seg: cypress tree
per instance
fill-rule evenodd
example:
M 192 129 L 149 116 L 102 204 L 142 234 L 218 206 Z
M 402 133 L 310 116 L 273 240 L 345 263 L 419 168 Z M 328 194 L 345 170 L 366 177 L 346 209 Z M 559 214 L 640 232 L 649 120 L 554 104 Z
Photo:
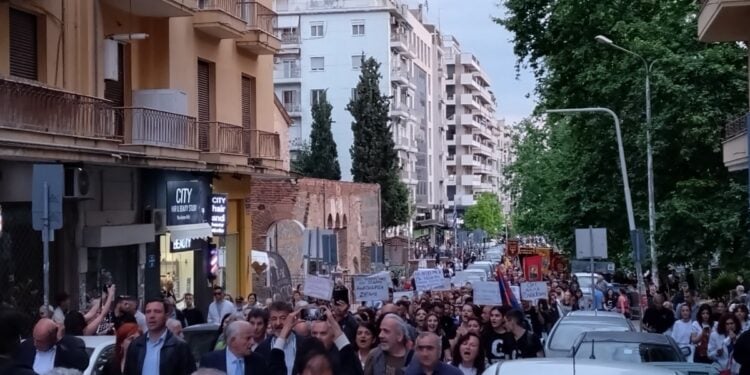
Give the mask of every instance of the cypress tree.
M 317 101 L 313 104 L 312 109 L 313 124 L 311 129 L 309 154 L 305 157 L 303 168 L 303 174 L 308 177 L 335 180 L 341 180 L 341 174 L 336 145 L 331 130 L 332 121 L 331 117 L 332 105 L 327 101 L 326 91 L 323 92 Z

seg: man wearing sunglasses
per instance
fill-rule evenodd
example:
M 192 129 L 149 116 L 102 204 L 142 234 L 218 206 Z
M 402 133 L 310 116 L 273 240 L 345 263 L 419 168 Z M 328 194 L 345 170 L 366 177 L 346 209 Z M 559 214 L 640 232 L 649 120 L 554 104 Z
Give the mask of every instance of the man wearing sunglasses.
M 225 300 L 224 290 L 219 286 L 215 286 L 213 289 L 213 293 L 214 301 L 209 305 L 207 323 L 221 324 L 223 317 L 230 314 L 236 312 L 236 308 L 232 302 Z

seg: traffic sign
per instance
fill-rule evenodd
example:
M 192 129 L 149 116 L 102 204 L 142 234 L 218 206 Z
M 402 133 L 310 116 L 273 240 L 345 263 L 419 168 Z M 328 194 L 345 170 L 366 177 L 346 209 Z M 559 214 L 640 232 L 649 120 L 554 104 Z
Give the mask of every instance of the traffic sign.
M 62 228 L 63 222 L 62 208 L 63 204 L 64 184 L 64 170 L 62 165 L 58 164 L 36 164 L 33 166 L 32 191 L 32 224 L 34 229 L 40 231 L 44 229 L 45 199 L 48 203 L 47 211 L 49 219 L 48 230 L 50 231 Z M 45 198 L 45 181 L 48 188 L 48 196 Z

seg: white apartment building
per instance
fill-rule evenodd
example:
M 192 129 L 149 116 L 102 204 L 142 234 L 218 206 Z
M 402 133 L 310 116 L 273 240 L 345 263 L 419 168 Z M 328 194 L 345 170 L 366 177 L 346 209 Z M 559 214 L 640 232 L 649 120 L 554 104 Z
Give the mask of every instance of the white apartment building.
M 439 49 L 434 46 L 436 30 L 423 25 L 421 10 L 411 10 L 397 0 L 276 0 L 275 8 L 279 15 L 277 32 L 282 42 L 282 49 L 276 57 L 275 90 L 294 122 L 289 132 L 290 148 L 293 155 L 309 138 L 312 122 L 311 105 L 325 89 L 332 107 L 332 130 L 337 149 L 343 180 L 351 180 L 352 117 L 346 109 L 358 82 L 361 56 L 374 57 L 381 65 L 381 93 L 393 96 L 390 115 L 394 140 L 402 168 L 401 179 L 409 186 L 414 212 L 413 221 L 441 218 L 444 199 L 442 156 L 444 152 L 444 136 L 441 132 L 444 120 L 436 93 L 442 91 L 443 85 L 436 75 L 443 74 Z
M 506 169 L 516 160 L 513 145 L 513 138 L 515 134 L 514 128 L 506 123 L 502 118 L 497 121 L 497 127 L 499 134 L 497 145 L 498 166 L 500 190 L 499 194 L 501 203 L 503 208 L 503 214 L 505 218 L 510 218 L 512 207 L 512 193 L 504 188 L 509 181 L 509 176 L 506 176 Z
M 446 187 L 447 203 L 446 212 L 450 215 L 454 210 L 460 213 L 475 203 L 476 195 L 483 192 L 490 192 L 500 195 L 501 188 L 498 140 L 501 134 L 496 117 L 496 104 L 494 96 L 490 90 L 490 80 L 477 59 L 473 54 L 462 51 L 458 42 L 453 36 L 445 35 L 443 39 L 444 56 L 443 61 L 446 73 L 445 85 L 447 130 L 446 137 L 447 152 L 446 163 L 447 182 Z

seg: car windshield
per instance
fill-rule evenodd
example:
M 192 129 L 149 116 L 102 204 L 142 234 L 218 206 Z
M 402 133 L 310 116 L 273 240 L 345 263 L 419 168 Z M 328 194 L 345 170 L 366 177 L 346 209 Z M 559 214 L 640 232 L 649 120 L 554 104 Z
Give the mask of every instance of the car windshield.
M 579 347 L 575 357 L 578 359 L 593 359 L 607 361 L 643 363 L 650 362 L 682 362 L 681 353 L 676 352 L 671 346 L 651 343 L 619 342 L 605 341 L 594 341 L 592 346 L 592 341 L 584 341 Z
M 570 321 L 560 324 L 552 334 L 549 345 L 550 349 L 557 350 L 570 350 L 576 339 L 581 333 L 593 331 L 629 331 L 631 327 L 628 327 L 627 322 L 621 319 L 607 319 L 595 322 L 579 320 Z

